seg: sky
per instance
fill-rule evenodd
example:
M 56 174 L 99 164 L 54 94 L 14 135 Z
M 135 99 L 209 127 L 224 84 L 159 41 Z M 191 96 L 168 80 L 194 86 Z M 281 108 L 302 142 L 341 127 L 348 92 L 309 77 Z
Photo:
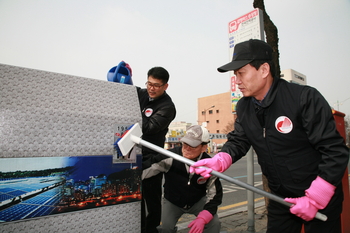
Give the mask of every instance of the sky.
M 12 172 L 19 171 L 38 170 L 51 169 L 64 167 L 68 166 L 72 166 L 75 164 L 74 161 L 72 161 L 71 157 L 38 157 L 36 158 L 16 158 L 16 161 L 12 158 L 2 158 L 1 162 L 0 167 L 1 172 Z M 73 162 L 73 164 L 70 163 Z
M 168 93 L 172 98 L 177 108 L 177 115 L 174 120 L 197 124 L 197 98 L 230 92 L 230 80 L 229 73 L 218 73 L 217 68 L 231 61 L 228 40 L 228 23 L 233 20 L 253 10 L 253 0 L 178 0 L 174 1 L 154 0 L 143 1 L 139 0 L 62 0 L 58 1 L 38 0 L 0 0 L 0 63 L 107 81 L 107 71 L 123 60 L 131 66 L 133 73 L 132 77 L 134 85 L 143 87 L 147 79 L 147 71 L 153 66 L 161 66 L 167 69 L 170 74 Z M 316 88 L 321 92 L 331 106 L 343 113 L 350 114 L 350 76 L 349 72 L 350 52 L 350 0 L 344 0 L 265 0 L 265 9 L 278 29 L 281 70 L 293 69 L 307 76 L 307 84 Z

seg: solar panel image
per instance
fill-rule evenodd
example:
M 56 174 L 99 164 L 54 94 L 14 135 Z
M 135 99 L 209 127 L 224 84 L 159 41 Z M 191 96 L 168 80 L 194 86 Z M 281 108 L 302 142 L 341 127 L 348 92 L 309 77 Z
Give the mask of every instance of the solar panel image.
M 0 202 L 1 202 L 5 200 L 13 198 L 13 196 L 5 193 L 6 192 L 2 192 L 0 189 Z
M 0 212 L 0 219 L 3 221 L 11 221 L 18 220 L 30 217 L 36 217 L 46 215 L 51 213 L 51 212 L 56 208 L 51 206 L 31 205 L 22 204 L 18 204 L 16 205 L 11 207 L 6 209 L 6 210 Z
M 17 180 L 13 180 L 16 182 L 11 182 L 11 180 L 0 181 L 1 190 L 0 188 L 0 197 L 1 203 L 0 210 L 0 221 L 11 221 L 18 220 L 30 217 L 34 217 L 46 215 L 50 214 L 54 211 L 60 200 L 62 196 L 60 193 L 60 187 L 49 189 L 50 186 L 55 184 L 54 179 L 50 182 L 40 183 L 42 180 L 42 178 L 26 178 L 28 179 Z M 60 180 L 56 180 L 57 183 Z

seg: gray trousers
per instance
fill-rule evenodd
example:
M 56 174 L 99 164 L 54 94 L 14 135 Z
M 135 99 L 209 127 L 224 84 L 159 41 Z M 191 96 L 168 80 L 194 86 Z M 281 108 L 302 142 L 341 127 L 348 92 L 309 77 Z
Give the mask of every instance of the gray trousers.
M 202 211 L 204 206 L 206 202 L 206 198 L 205 196 L 189 209 L 187 209 L 181 208 L 173 204 L 167 200 L 168 199 L 163 198 L 162 212 L 161 221 L 162 222 L 161 229 L 160 233 L 173 233 L 177 232 L 175 227 L 178 220 L 182 215 L 186 213 L 195 215 L 196 216 Z M 213 219 L 207 224 L 206 224 L 203 232 L 206 233 L 218 233 L 220 232 L 221 224 L 220 222 L 217 214 L 215 214 Z

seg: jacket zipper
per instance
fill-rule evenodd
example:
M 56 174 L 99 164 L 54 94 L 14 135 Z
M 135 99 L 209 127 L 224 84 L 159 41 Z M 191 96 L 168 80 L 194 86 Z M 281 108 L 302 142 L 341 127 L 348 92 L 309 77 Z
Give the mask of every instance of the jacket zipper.
M 189 173 L 189 177 L 187 185 L 188 184 L 189 186 L 191 182 L 191 178 L 192 178 L 194 174 L 193 173 Z

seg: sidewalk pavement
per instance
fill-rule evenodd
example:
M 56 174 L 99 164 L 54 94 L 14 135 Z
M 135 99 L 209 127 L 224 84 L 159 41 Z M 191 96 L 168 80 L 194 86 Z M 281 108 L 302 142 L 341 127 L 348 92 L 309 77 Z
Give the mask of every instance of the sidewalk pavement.
M 264 201 L 255 204 L 255 214 L 254 229 L 248 230 L 248 215 L 247 206 L 242 207 L 220 213 L 218 214 L 221 222 L 221 229 L 220 233 L 266 233 L 267 220 L 266 209 Z M 177 225 L 178 229 L 177 233 L 188 233 L 189 228 L 187 228 L 188 224 L 196 217 L 194 216 L 185 216 L 186 221 L 181 220 L 184 218 L 180 219 Z

